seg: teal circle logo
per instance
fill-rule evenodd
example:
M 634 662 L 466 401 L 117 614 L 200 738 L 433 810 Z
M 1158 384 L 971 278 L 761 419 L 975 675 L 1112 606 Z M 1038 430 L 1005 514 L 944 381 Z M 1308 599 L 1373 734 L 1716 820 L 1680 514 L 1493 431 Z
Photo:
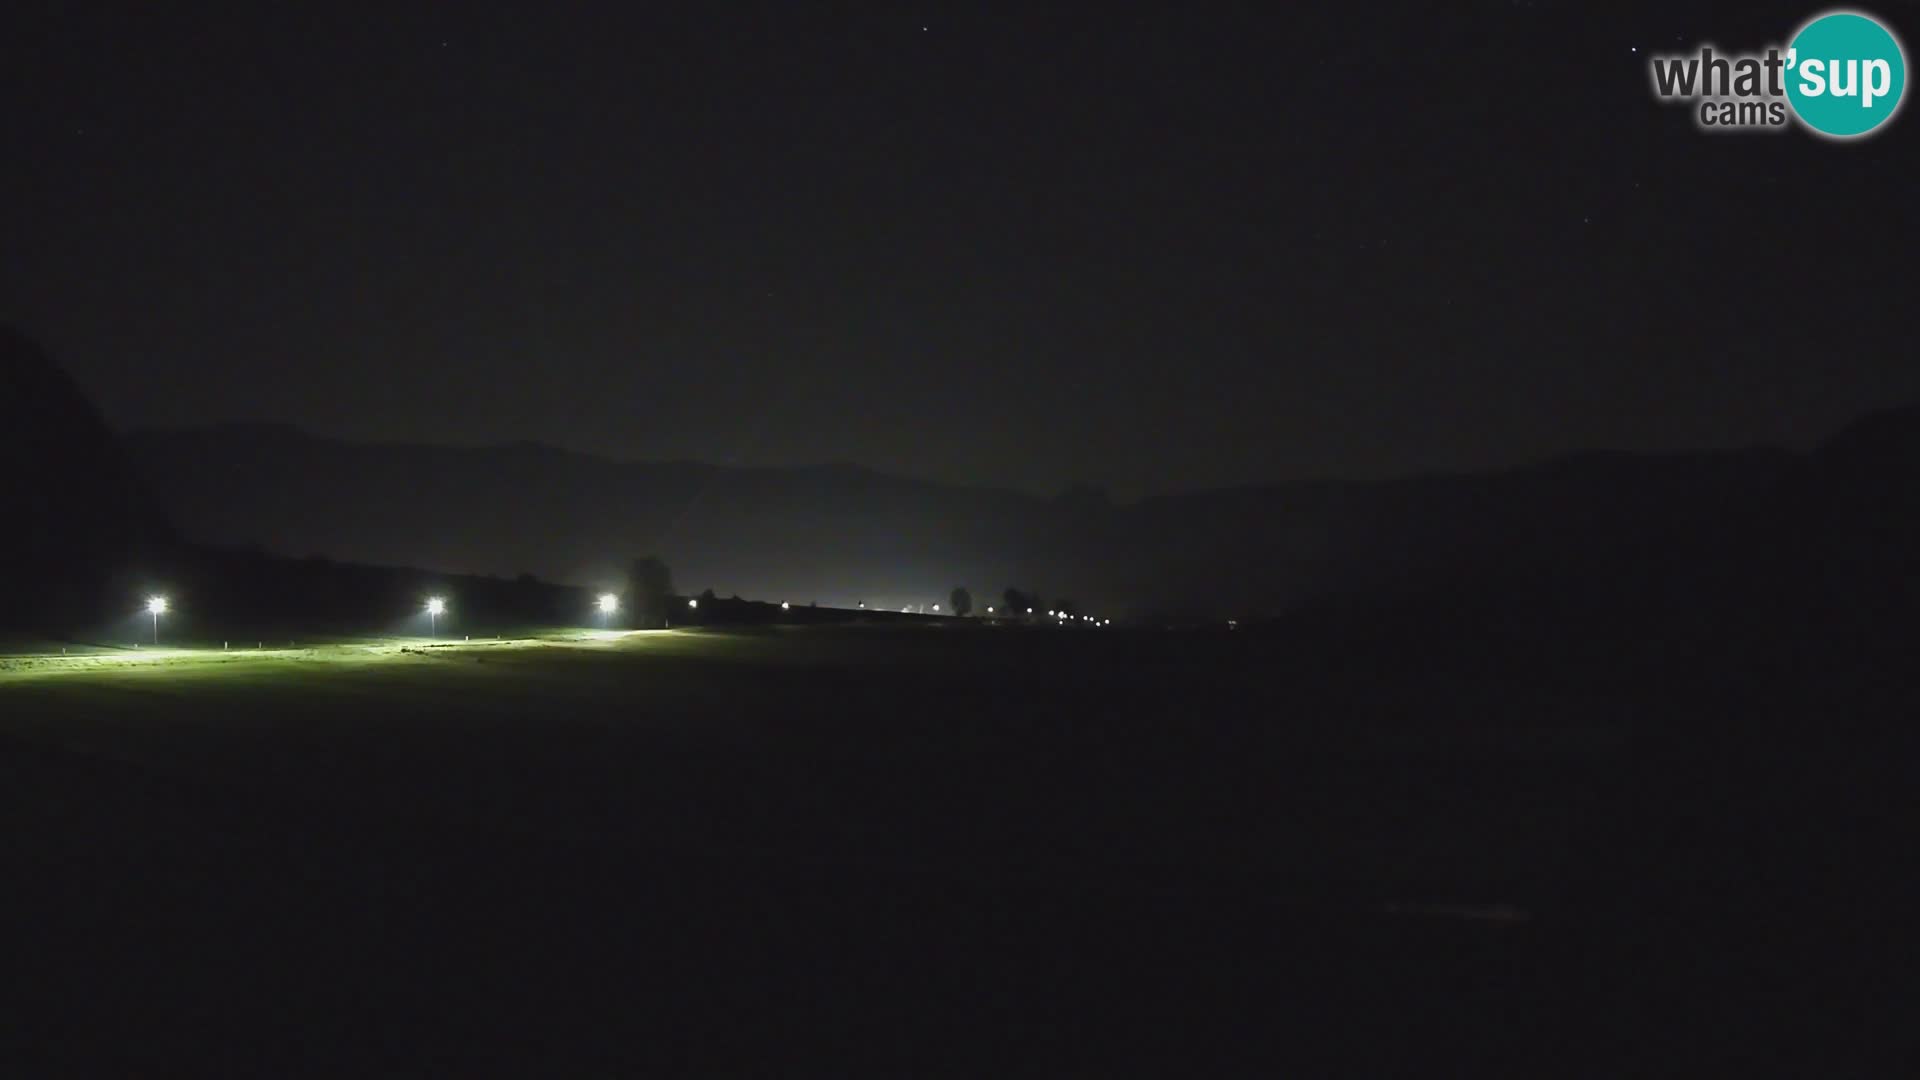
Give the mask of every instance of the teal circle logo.
M 1902 101 L 1905 83 L 1905 59 L 1900 43 L 1888 29 L 1871 17 L 1852 12 L 1834 12 L 1817 17 L 1802 28 L 1789 47 L 1786 91 L 1790 104 L 1800 120 L 1816 133 L 1835 138 L 1850 138 L 1869 134 L 1894 116 Z

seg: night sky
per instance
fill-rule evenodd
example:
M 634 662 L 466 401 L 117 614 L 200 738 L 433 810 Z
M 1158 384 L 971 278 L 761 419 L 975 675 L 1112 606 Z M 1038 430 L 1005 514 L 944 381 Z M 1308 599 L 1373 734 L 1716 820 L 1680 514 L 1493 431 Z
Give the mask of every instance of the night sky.
M 1127 495 L 1233 484 L 1505 465 L 1579 447 L 1656 448 L 1818 439 L 1864 409 L 1920 399 L 1912 276 L 1920 118 L 1910 109 L 1874 140 L 1839 146 L 1800 133 L 1708 136 L 1650 94 L 1644 52 L 1714 43 L 1734 50 L 1784 41 L 1816 5 L 1499 2 L 1217 7 L 876 5 L 864 14 L 809 4 L 719 4 L 699 14 L 476 1 L 441 5 L 242 5 L 215 15 L 180 6 L 28 5 L 3 17 L 0 315 L 35 331 L 121 427 L 278 420 L 345 438 L 464 443 L 535 440 L 613 456 L 777 465 L 848 461 L 906 475 L 1051 491 L 1083 481 Z M 1903 32 L 1912 61 L 1920 9 L 1886 2 L 1868 7 Z

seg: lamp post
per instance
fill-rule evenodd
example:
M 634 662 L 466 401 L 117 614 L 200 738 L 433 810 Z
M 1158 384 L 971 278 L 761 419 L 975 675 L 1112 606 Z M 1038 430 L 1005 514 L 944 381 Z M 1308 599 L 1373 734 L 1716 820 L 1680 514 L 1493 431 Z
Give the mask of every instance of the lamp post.
M 607 628 L 612 614 L 617 611 L 619 605 L 617 595 L 610 593 L 606 593 L 599 596 L 596 605 L 601 617 L 602 630 Z
M 160 615 L 166 613 L 169 605 L 165 597 L 157 595 L 149 598 L 147 605 L 147 610 L 152 617 L 153 633 L 153 642 L 157 647 L 158 641 L 158 620 Z
M 446 611 L 446 601 L 438 596 L 427 599 L 426 610 L 430 618 L 430 637 L 437 639 L 437 618 Z

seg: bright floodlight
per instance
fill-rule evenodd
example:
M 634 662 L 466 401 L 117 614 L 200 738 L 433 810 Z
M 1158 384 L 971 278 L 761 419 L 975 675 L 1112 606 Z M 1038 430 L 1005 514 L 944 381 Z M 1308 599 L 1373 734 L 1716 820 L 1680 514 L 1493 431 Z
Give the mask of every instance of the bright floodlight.
M 1033 614 L 1033 608 L 1031 607 L 1026 607 L 1026 614 Z
M 782 601 L 781 607 L 783 611 L 790 610 L 790 602 Z
M 446 608 L 446 604 L 443 598 L 438 597 L 428 598 L 426 605 L 426 612 L 432 616 L 437 616 L 445 613 Z
M 697 598 L 692 598 L 688 600 L 688 607 L 692 609 L 697 609 L 698 605 L 698 602 Z
M 615 612 L 618 608 L 618 599 L 615 594 L 607 593 L 599 596 L 597 602 L 598 610 L 605 615 Z
M 937 612 L 941 610 L 941 606 L 937 603 L 932 606 L 933 611 Z
M 153 642 L 157 647 L 158 641 L 158 622 L 159 616 L 167 611 L 168 605 L 167 599 L 162 596 L 156 595 L 149 598 L 146 609 L 151 614 Z

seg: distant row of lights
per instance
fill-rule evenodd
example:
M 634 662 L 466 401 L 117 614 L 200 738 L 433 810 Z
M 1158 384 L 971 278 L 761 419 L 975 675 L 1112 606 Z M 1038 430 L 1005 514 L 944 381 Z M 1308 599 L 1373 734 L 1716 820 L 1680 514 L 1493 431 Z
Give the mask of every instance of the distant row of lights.
M 1075 617 L 1064 611 L 1057 612 L 1050 610 L 1045 613 L 1046 617 L 1066 621 L 1070 621 Z M 1111 625 L 1111 619 L 1097 619 L 1092 616 L 1079 616 L 1080 620 L 1100 626 Z M 942 610 L 940 604 L 932 604 L 930 610 L 934 613 L 938 613 Z M 986 615 L 995 615 L 996 608 L 989 605 L 985 610 Z M 912 604 L 901 607 L 901 613 L 912 613 Z M 1034 614 L 1034 609 L 1030 606 L 1024 610 L 1028 616 Z M 867 606 L 863 600 L 857 604 L 858 608 L 864 610 Z M 784 610 L 788 605 L 782 604 Z
M 154 643 L 158 642 L 159 617 L 169 611 L 169 599 L 161 595 L 149 596 L 145 610 L 152 616 Z M 437 635 L 437 619 L 447 611 L 447 602 L 444 597 L 434 596 L 426 599 L 423 611 L 428 617 Z M 617 612 L 621 606 L 618 596 L 612 593 L 602 593 L 596 598 L 595 607 L 604 618 Z M 1057 612 L 1050 610 L 1045 615 L 1063 622 L 1070 621 L 1075 617 L 1064 611 Z M 1111 619 L 1096 620 L 1091 616 L 1080 616 L 1080 620 L 1100 626 L 1110 625 Z M 699 606 L 698 598 L 688 598 L 687 608 L 697 610 Z M 791 602 L 782 602 L 780 606 L 783 611 L 791 610 Z M 931 611 L 938 613 L 941 609 L 940 604 L 934 604 Z M 995 609 L 990 606 L 986 609 L 987 614 L 993 614 Z M 1030 607 L 1025 610 L 1030 616 L 1034 610 Z M 911 607 L 903 607 L 902 612 L 909 612 Z M 863 601 L 859 607 L 866 607 Z

